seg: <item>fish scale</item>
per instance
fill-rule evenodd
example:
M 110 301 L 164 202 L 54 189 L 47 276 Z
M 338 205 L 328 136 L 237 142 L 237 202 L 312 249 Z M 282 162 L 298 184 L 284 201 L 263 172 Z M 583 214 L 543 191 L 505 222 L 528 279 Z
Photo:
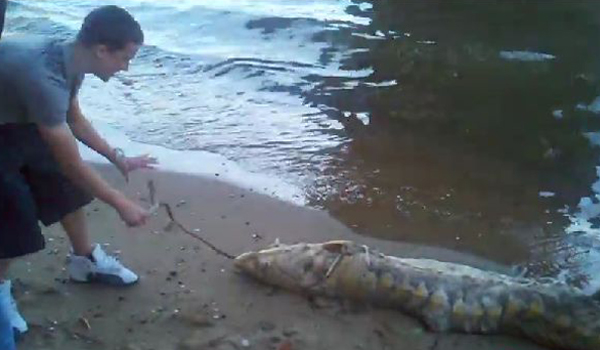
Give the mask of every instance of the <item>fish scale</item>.
M 302 293 L 345 298 L 400 310 L 421 320 L 430 331 L 443 332 L 448 331 L 479 334 L 504 334 L 524 337 L 542 345 L 557 349 L 590 350 L 600 350 L 600 304 L 594 299 L 585 295 L 579 290 L 560 283 L 544 283 L 531 279 L 516 278 L 463 265 L 427 259 L 407 259 L 385 255 L 376 251 L 349 241 L 333 241 L 317 244 L 300 243 L 293 245 L 279 245 L 262 251 L 245 253 L 235 258 L 235 266 L 240 270 L 266 283 Z

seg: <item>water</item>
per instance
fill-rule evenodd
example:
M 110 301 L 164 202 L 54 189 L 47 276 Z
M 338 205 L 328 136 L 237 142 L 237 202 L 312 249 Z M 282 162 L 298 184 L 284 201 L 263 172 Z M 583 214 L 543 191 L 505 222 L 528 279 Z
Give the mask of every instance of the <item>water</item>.
M 448 248 L 512 265 L 529 275 L 557 277 L 593 290 L 600 283 L 594 272 L 600 265 L 599 233 L 596 220 L 600 201 L 597 143 L 598 117 L 598 20 L 599 6 L 589 2 L 533 2 L 515 5 L 498 2 L 385 2 L 319 0 L 141 1 L 126 0 L 118 3 L 130 10 L 143 26 L 147 40 L 130 69 L 106 84 L 89 76 L 80 95 L 85 113 L 110 141 L 133 152 L 150 152 L 160 157 L 162 168 L 216 177 L 300 204 L 325 209 L 360 233 Z M 68 37 L 76 32 L 84 15 L 97 4 L 93 1 L 11 1 L 5 33 L 29 33 Z M 87 159 L 99 160 L 89 152 Z
M 285 178 L 290 171 L 304 167 L 303 159 L 310 159 L 318 149 L 338 146 L 345 137 L 321 131 L 341 127 L 323 117 L 319 109 L 307 106 L 297 92 L 310 89 L 313 84 L 303 76 L 345 76 L 366 75 L 370 72 L 346 71 L 339 69 L 339 58 L 329 58 L 323 63 L 322 51 L 328 48 L 327 44 L 312 42 L 311 36 L 345 23 L 356 25 L 369 21 L 345 13 L 348 2 L 264 1 L 216 2 L 212 1 L 164 2 L 131 1 L 123 3 L 140 21 L 146 33 L 147 41 L 128 72 L 106 84 L 89 77 L 82 92 L 82 104 L 90 118 L 115 139 L 122 139 L 115 130 L 136 141 L 182 151 L 200 150 L 220 155 L 239 164 L 250 172 L 269 174 L 276 178 Z M 70 36 L 77 30 L 81 19 L 96 3 L 92 1 L 37 2 L 24 1 L 13 3 L 6 32 L 25 32 L 39 34 Z M 196 167 L 186 166 L 186 171 L 207 173 L 206 159 L 200 158 Z M 269 187 L 267 191 L 289 199 L 281 189 L 271 189 L 272 179 L 264 179 L 263 185 Z M 303 178 L 287 178 L 290 187 L 303 187 Z M 305 197 L 292 188 L 294 202 L 305 203 Z M 160 156 L 165 150 L 151 149 Z M 248 175 L 243 175 L 237 180 L 246 181 Z M 188 159 L 188 154 L 177 157 Z M 304 178 L 310 174 L 297 174 Z

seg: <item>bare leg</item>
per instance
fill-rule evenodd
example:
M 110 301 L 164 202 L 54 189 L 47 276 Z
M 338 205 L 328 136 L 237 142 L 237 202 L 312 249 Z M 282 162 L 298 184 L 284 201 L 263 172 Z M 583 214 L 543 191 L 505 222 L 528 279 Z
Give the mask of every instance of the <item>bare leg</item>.
M 11 261 L 10 259 L 0 259 L 0 282 L 1 284 L 4 280 Z
M 92 252 L 93 248 L 90 242 L 86 219 L 84 210 L 81 208 L 67 215 L 61 220 L 61 224 L 67 235 L 72 245 L 74 254 L 80 256 L 90 256 Z

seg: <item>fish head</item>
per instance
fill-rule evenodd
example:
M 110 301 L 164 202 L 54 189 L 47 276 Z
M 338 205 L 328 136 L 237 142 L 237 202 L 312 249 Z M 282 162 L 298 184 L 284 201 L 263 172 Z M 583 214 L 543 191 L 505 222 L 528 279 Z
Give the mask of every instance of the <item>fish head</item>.
M 320 282 L 325 280 L 327 272 L 337 257 L 342 253 L 345 242 L 341 241 L 314 244 L 302 243 L 289 245 L 281 244 L 259 251 L 244 253 L 235 258 L 234 264 L 237 269 L 265 283 L 281 287 L 289 290 L 304 291 L 317 287 Z

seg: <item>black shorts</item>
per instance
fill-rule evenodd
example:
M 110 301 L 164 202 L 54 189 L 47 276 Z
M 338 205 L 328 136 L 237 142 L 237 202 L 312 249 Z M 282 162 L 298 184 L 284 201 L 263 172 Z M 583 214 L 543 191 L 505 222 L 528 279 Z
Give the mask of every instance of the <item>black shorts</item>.
M 13 258 L 36 252 L 44 248 L 45 244 L 38 221 L 47 226 L 59 221 L 66 215 L 73 212 L 92 201 L 93 197 L 78 187 L 64 176 L 46 144 L 41 138 L 36 126 L 31 124 L 6 124 L 0 126 L 0 259 Z

